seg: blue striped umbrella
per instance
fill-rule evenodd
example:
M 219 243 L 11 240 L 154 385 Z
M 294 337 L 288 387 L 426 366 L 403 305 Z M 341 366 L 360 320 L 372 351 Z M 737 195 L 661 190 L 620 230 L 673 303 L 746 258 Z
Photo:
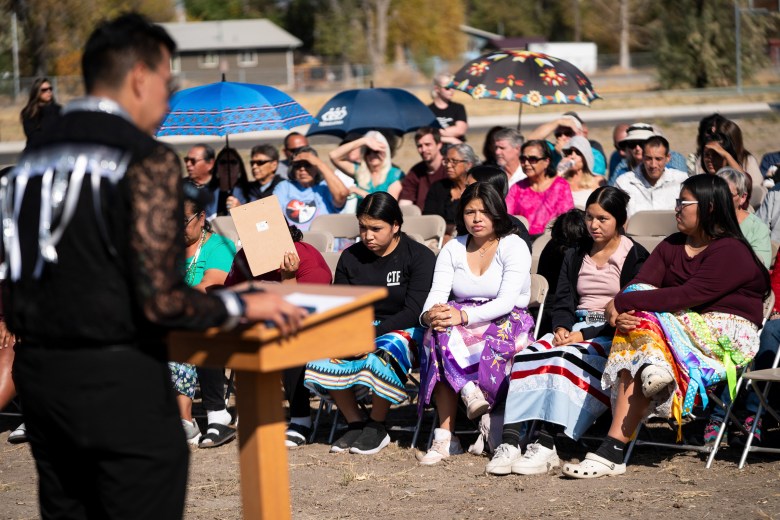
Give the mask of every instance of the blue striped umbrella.
M 231 134 L 269 130 L 286 130 L 315 122 L 314 118 L 298 103 L 286 94 L 275 88 L 269 86 L 222 81 L 217 83 L 182 90 L 173 95 L 170 102 L 171 110 L 161 124 L 156 136 L 190 135 L 197 136 L 211 135 L 222 136 Z

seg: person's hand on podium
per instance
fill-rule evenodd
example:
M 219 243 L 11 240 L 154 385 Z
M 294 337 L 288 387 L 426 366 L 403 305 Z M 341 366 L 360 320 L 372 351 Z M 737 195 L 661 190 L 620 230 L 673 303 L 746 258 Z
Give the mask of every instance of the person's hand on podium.
M 287 302 L 282 296 L 269 292 L 249 292 L 241 295 L 246 307 L 244 317 L 248 322 L 269 322 L 278 328 L 282 336 L 286 337 L 297 332 L 300 328 L 303 320 L 308 314 L 307 310 Z

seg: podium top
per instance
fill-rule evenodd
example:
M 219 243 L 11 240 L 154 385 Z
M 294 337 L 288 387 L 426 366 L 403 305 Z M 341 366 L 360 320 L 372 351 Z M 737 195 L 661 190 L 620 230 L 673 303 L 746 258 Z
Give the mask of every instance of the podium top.
M 263 289 L 285 296 L 297 304 L 303 300 L 325 303 L 326 309 L 306 317 L 298 334 L 288 338 L 281 338 L 278 328 L 259 324 L 226 332 L 214 327 L 203 332 L 189 331 L 174 331 L 169 334 L 168 341 L 171 359 L 199 365 L 224 366 L 238 369 L 263 372 L 298 366 L 309 360 L 353 355 L 374 350 L 373 303 L 386 297 L 388 291 L 383 287 L 305 284 L 263 284 Z

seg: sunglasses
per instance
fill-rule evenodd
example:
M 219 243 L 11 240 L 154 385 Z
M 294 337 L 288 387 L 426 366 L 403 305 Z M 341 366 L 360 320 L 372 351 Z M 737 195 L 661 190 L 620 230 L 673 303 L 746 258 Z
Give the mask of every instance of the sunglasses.
M 206 159 L 200 158 L 188 157 L 184 157 L 184 159 L 183 159 L 185 163 L 190 163 L 195 164 L 200 161 L 204 161 Z
M 54 91 L 53 90 L 53 88 L 51 87 L 44 87 L 40 89 L 40 90 L 41 93 Z
M 563 136 L 571 138 L 575 135 L 574 131 L 569 129 L 570 130 L 556 130 L 553 135 L 557 138 L 559 138 Z
M 578 151 L 572 148 L 570 148 L 562 151 L 562 155 L 567 157 L 577 154 L 575 155 L 580 155 Z
M 286 150 L 289 154 L 294 155 L 300 152 L 304 147 L 305 146 L 299 146 L 301 147 L 293 148 L 286 148 Z
M 544 159 L 544 157 L 540 157 L 532 156 L 521 155 L 520 158 L 520 162 L 523 163 L 523 162 L 527 162 L 532 165 L 535 165 L 540 161 Z
M 645 141 L 627 141 L 622 144 L 623 148 L 627 150 L 632 150 L 638 146 L 642 147 Z
M 311 168 L 312 166 L 309 162 L 305 161 L 296 161 L 291 164 L 291 166 L 293 170 L 297 170 L 301 168 L 307 169 L 307 170 Z
M 263 166 L 269 163 L 273 162 L 273 160 L 250 160 L 250 165 L 253 166 Z

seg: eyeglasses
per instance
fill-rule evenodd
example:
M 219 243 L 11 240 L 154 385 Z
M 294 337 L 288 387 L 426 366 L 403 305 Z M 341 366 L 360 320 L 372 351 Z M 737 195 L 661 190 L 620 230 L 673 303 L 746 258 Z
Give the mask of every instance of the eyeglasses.
M 200 215 L 199 214 L 198 212 L 190 217 L 184 219 L 184 225 L 186 228 L 189 224 L 191 222 Z
M 532 165 L 534 165 L 546 158 L 542 157 L 541 157 L 521 155 L 520 158 L 520 162 L 523 163 L 523 162 L 527 162 Z
M 273 160 L 250 160 L 250 165 L 253 166 L 263 166 L 266 164 L 273 162 Z
M 439 88 L 443 90 L 451 90 L 454 88 L 451 86 L 438 85 Z
M 53 89 L 50 85 L 49 87 L 44 87 L 40 88 L 40 92 L 42 93 L 46 92 L 50 92 L 54 90 Z
M 204 161 L 206 159 L 201 158 L 197 158 L 191 157 L 188 156 L 183 159 L 185 163 L 190 163 L 195 164 L 200 161 Z
M 463 164 L 467 163 L 470 161 L 456 159 L 444 158 L 443 161 L 444 164 L 454 164 L 452 165 Z
M 698 204 L 698 201 L 683 200 L 679 198 L 675 200 L 675 209 L 680 208 L 682 209 L 686 206 L 692 205 L 694 204 Z

